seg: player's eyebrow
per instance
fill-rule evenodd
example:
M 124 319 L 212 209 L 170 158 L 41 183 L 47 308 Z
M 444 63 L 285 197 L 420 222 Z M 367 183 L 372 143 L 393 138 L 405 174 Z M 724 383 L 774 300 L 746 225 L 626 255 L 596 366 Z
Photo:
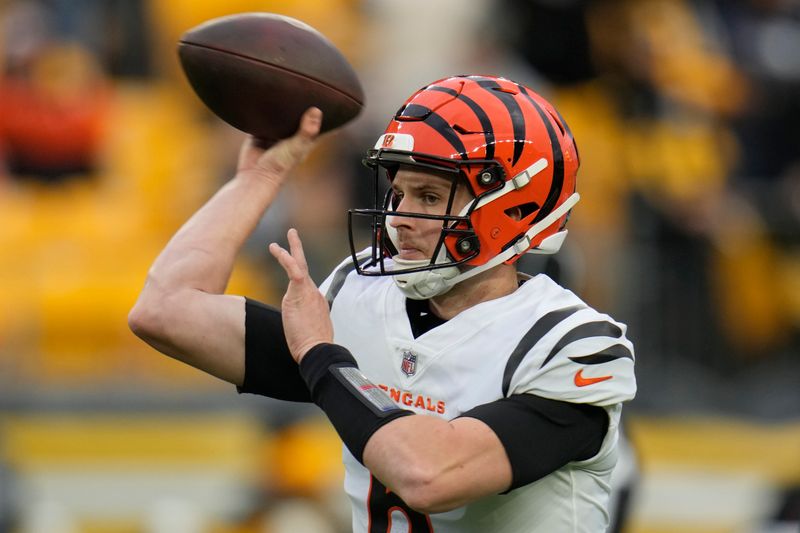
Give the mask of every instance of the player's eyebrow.
M 442 181 L 436 180 L 422 180 L 416 181 L 407 182 L 402 185 L 402 189 L 411 190 L 415 192 L 425 192 L 429 191 L 436 192 L 449 192 L 452 185 L 451 182 L 443 180 Z M 394 188 L 397 189 L 395 181 Z
M 425 184 L 414 185 L 410 188 L 418 192 L 449 192 L 450 188 L 449 185 L 440 184 L 424 183 Z

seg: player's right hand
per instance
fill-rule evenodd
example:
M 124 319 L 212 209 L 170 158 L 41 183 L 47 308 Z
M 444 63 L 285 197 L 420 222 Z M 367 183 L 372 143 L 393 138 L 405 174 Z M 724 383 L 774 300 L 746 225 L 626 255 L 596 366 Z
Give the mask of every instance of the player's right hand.
M 333 327 L 330 317 L 330 309 L 327 301 L 309 276 L 308 267 L 299 235 L 296 229 L 290 229 L 287 236 L 289 244 L 288 251 L 276 243 L 269 244 L 269 251 L 279 262 L 288 276 L 289 284 L 282 300 L 281 310 L 283 326 L 287 344 L 293 357 L 298 364 L 309 350 L 320 343 L 333 343 Z
M 271 146 L 265 147 L 259 144 L 259 140 L 251 136 L 244 141 L 240 150 L 237 168 L 237 176 L 252 176 L 278 186 L 282 185 L 289 174 L 311 151 L 319 133 L 322 122 L 322 111 L 315 107 L 310 107 L 302 116 L 298 130 L 292 137 L 279 141 Z

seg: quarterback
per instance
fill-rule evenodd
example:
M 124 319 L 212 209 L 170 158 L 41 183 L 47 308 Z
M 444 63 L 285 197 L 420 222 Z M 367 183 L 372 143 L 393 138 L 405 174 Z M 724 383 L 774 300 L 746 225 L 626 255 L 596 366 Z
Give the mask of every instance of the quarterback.
M 268 248 L 287 273 L 290 283 L 279 309 L 224 292 L 234 258 L 298 162 L 312 149 L 323 116 L 317 108 L 306 111 L 296 135 L 264 150 L 248 139 L 243 146 L 236 175 L 178 231 L 153 265 L 129 321 L 134 332 L 162 352 L 237 385 L 238 390 L 293 401 L 313 401 L 324 411 L 344 442 L 345 488 L 351 502 L 355 532 L 602 532 L 608 527 L 609 480 L 617 459 L 618 427 L 623 403 L 635 396 L 634 353 L 624 325 L 597 311 L 543 274 L 531 277 L 518 272 L 514 263 L 525 253 L 556 253 L 566 236 L 565 224 L 579 197 L 575 187 L 580 158 L 570 129 L 552 105 L 531 89 L 507 79 L 487 76 L 459 76 L 438 80 L 416 92 L 401 106 L 364 160 L 374 173 L 375 206 L 349 211 L 351 253 L 318 288 L 309 276 L 299 234 L 290 229 L 287 250 L 274 243 Z M 357 250 L 359 221 L 371 228 L 371 246 Z M 389 185 L 384 198 L 378 196 L 381 182 Z

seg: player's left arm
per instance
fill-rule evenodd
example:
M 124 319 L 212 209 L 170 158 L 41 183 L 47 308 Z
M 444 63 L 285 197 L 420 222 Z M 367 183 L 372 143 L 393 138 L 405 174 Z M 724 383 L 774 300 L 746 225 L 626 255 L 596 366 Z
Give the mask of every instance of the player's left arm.
M 382 427 L 371 436 L 364 449 L 363 463 L 382 483 L 401 497 L 411 508 L 427 514 L 448 511 L 489 495 L 500 493 L 509 489 L 513 479 L 511 463 L 499 438 L 485 423 L 477 419 L 464 417 L 450 421 L 426 415 L 416 415 L 399 418 Z
M 480 498 L 523 485 L 551 472 L 570 461 L 589 458 L 599 447 L 606 430 L 607 418 L 602 407 L 578 406 L 525 394 L 517 395 L 478 407 L 451 421 L 400 409 L 378 389 L 361 375 L 354 358 L 345 348 L 333 344 L 333 332 L 327 303 L 310 278 L 297 231 L 290 230 L 288 237 L 290 252 L 273 243 L 269 249 L 287 272 L 290 283 L 282 303 L 282 314 L 288 346 L 311 390 L 312 398 L 326 413 L 348 448 L 376 477 L 414 509 L 426 513 L 445 512 Z
M 558 401 L 527 394 L 520 394 L 478 406 L 451 421 L 420 415 L 400 418 L 376 431 L 366 444 L 363 456 L 365 465 L 387 486 L 393 488 L 413 509 L 428 513 L 442 512 L 462 506 L 474 500 L 526 485 L 543 477 L 572 461 L 586 460 L 594 456 L 600 449 L 608 427 L 608 417 L 604 409 L 596 406 Z

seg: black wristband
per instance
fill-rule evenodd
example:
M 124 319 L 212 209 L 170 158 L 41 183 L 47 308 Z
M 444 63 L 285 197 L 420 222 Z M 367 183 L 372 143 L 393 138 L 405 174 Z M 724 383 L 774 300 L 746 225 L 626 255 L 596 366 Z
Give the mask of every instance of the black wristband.
M 413 414 L 411 411 L 400 409 L 383 390 L 362 375 L 354 358 L 347 349 L 339 345 L 322 343 L 314 347 L 306 353 L 299 366 L 301 375 L 306 382 L 311 393 L 312 400 L 324 411 L 344 443 L 356 459 L 363 464 L 363 452 L 368 440 L 379 428 L 397 418 Z

